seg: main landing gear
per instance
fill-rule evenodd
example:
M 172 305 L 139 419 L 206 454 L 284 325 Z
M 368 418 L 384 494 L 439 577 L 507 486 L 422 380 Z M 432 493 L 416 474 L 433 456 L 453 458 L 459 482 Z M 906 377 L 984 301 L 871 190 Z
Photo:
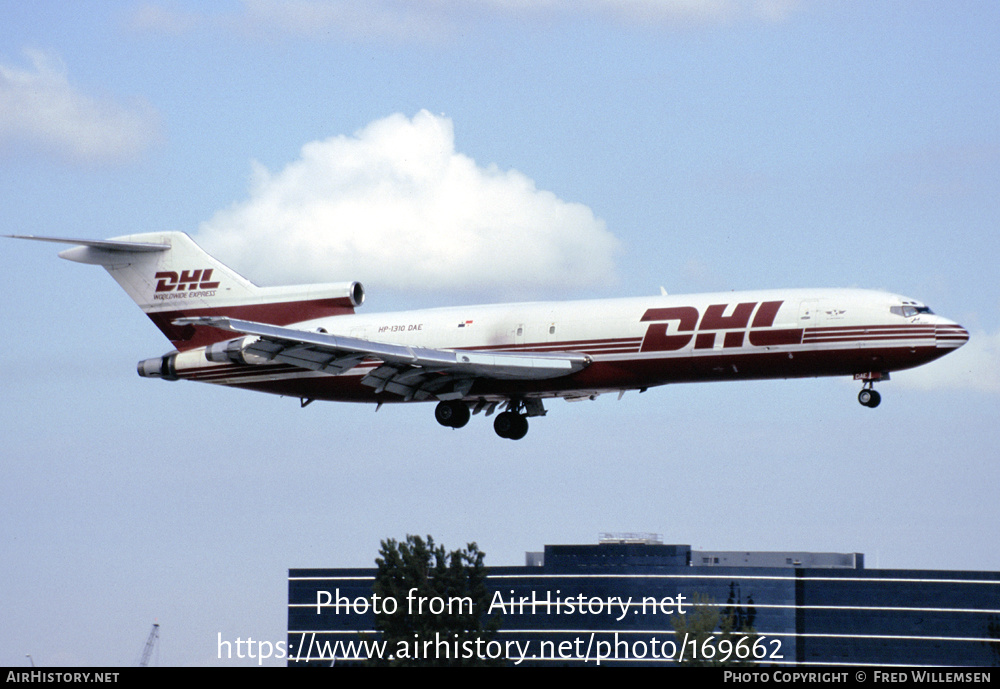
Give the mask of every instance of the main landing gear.
M 443 426 L 454 428 L 460 428 L 466 425 L 471 417 L 471 413 L 467 404 L 460 400 L 441 401 L 435 409 L 435 418 Z
M 506 410 L 498 414 L 494 422 L 494 429 L 498 436 L 508 439 L 519 440 L 528 433 L 528 416 L 540 416 L 546 413 L 539 399 L 531 399 L 526 401 L 514 400 L 506 402 Z M 435 418 L 441 425 L 452 428 L 461 428 L 467 424 L 472 414 L 487 408 L 486 415 L 489 416 L 500 402 L 487 402 L 483 400 L 476 404 L 474 411 L 470 411 L 469 403 L 461 400 L 447 400 L 439 402 L 435 409 Z
M 504 411 L 498 415 L 494 422 L 494 429 L 498 436 L 509 439 L 518 440 L 524 437 L 528 431 L 528 424 L 527 417 L 514 411 Z

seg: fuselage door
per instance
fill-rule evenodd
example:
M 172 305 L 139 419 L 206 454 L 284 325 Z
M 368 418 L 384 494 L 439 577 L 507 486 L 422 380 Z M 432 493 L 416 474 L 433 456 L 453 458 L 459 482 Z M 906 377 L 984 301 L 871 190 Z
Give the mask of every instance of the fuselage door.
M 822 314 L 820 300 L 816 299 L 808 299 L 800 302 L 799 313 L 799 325 L 804 328 L 813 327 L 818 327 L 822 321 Z

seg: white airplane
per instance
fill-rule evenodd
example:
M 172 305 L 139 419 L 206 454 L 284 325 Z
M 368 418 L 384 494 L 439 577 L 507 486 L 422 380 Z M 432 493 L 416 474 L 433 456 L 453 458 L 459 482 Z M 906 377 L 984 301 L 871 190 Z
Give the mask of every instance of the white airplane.
M 9 237 L 77 245 L 58 254 L 72 261 L 103 266 L 171 341 L 176 350 L 138 363 L 140 377 L 199 381 L 299 398 L 303 407 L 317 399 L 375 403 L 437 401 L 435 416 L 440 425 L 459 429 L 481 410 L 488 416 L 503 405 L 493 424 L 498 436 L 516 440 L 528 433 L 527 417 L 544 416 L 544 398 L 591 399 L 602 393 L 640 390 L 669 383 L 850 375 L 862 382 L 859 403 L 874 408 L 881 401 L 872 384 L 889 378 L 889 372 L 922 365 L 962 346 L 970 337 L 965 329 L 914 300 L 885 292 L 841 289 L 776 290 L 562 302 L 546 302 L 454 307 L 360 316 L 354 313 L 365 297 L 359 282 L 260 288 L 207 254 L 184 232 L 133 234 L 104 241 L 13 235 Z

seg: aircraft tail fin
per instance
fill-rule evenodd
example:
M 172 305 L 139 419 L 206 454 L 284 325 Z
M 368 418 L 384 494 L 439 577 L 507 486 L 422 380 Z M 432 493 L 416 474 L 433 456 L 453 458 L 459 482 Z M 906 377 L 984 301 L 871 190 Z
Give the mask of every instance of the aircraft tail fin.
M 17 238 L 72 244 L 76 246 L 60 252 L 59 256 L 72 261 L 103 266 L 109 273 L 180 351 L 207 345 L 227 338 L 226 333 L 210 327 L 173 324 L 176 319 L 200 316 L 225 316 L 282 326 L 317 318 L 352 313 L 364 300 L 364 290 L 358 282 L 275 287 L 257 286 L 208 254 L 184 232 L 160 232 L 130 235 L 104 240 L 87 240 L 17 235 L 8 235 Z

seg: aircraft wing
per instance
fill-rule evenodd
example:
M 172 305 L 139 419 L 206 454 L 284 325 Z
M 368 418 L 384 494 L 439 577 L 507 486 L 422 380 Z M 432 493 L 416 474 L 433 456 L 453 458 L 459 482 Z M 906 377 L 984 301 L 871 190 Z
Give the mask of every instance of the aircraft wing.
M 206 317 L 177 318 L 175 325 L 208 326 L 257 337 L 239 346 L 243 354 L 326 373 L 344 373 L 368 358 L 384 362 L 364 376 L 362 382 L 379 392 L 386 391 L 401 395 L 406 399 L 458 399 L 466 395 L 476 379 L 511 380 L 536 380 L 560 377 L 579 371 L 591 363 L 590 356 L 573 353 L 517 353 L 482 350 L 435 349 L 379 342 L 312 331 L 307 331 L 224 317 Z

